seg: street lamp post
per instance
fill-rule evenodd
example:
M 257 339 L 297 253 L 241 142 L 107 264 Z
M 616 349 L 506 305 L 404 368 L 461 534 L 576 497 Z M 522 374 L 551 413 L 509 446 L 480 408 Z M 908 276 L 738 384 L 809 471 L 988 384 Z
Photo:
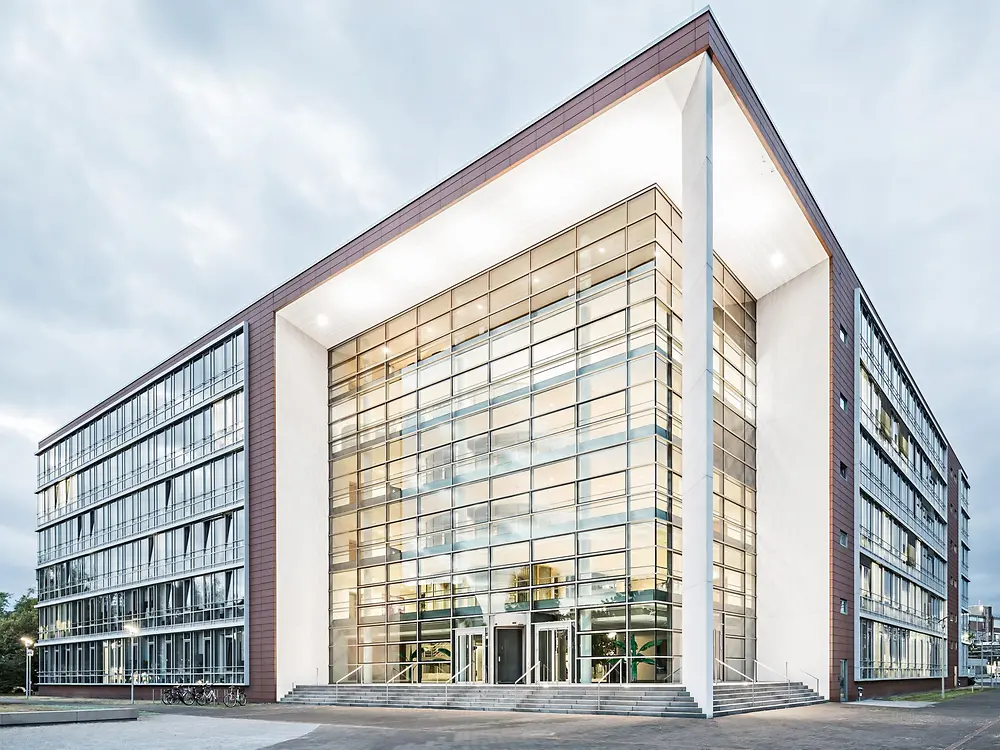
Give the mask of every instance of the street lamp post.
M 31 662 L 33 655 L 33 648 L 34 642 L 32 638 L 25 636 L 20 639 L 21 643 L 25 646 L 25 697 L 29 700 L 31 693 Z
M 942 667 L 941 680 L 941 699 L 945 701 L 946 679 L 948 670 L 947 653 L 948 640 L 947 639 L 947 628 L 945 628 L 945 645 L 944 666 Z M 940 625 L 949 619 L 948 615 L 945 616 L 937 620 L 936 625 Z
M 132 668 L 131 673 L 130 704 L 134 704 L 134 699 L 135 677 L 136 673 L 135 664 L 135 646 L 136 640 L 139 634 L 139 628 L 135 623 L 130 623 L 123 626 L 130 639 L 130 659 Z

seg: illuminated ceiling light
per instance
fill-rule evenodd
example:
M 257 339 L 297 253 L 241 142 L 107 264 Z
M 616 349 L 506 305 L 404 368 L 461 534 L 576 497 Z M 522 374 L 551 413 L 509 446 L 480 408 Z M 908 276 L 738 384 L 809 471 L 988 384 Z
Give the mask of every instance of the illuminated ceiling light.
M 784 256 L 780 253 L 774 253 L 770 259 L 772 267 L 776 268 L 780 268 L 784 262 Z
M 329 318 L 324 314 L 319 314 L 316 318 L 316 324 L 320 327 L 326 327 L 329 322 Z

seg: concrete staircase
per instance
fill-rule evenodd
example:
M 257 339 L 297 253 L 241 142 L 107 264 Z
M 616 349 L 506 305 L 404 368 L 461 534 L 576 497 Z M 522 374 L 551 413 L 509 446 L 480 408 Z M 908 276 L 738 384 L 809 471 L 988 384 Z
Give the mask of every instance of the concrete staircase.
M 713 716 L 718 717 L 774 709 L 811 705 L 826 702 L 823 698 L 801 682 L 781 682 L 733 683 L 716 683 L 714 687 Z
M 417 684 L 356 684 L 297 686 L 280 700 L 283 704 L 328 705 L 370 707 L 431 708 L 447 709 L 575 714 L 597 714 L 658 717 L 704 718 L 704 714 L 686 690 L 681 685 L 622 685 L 612 684 L 600 686 L 579 684 L 514 686 L 460 683 L 451 685 Z

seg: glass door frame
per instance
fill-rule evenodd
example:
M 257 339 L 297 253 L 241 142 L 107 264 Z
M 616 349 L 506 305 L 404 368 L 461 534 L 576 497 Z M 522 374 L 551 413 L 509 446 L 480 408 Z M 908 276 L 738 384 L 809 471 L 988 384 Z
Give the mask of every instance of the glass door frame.
M 488 629 L 484 626 L 458 628 L 454 629 L 454 637 L 452 667 L 452 673 L 455 678 L 455 682 L 466 682 L 478 684 L 485 684 L 490 681 L 489 668 L 489 654 Z M 460 664 L 460 655 L 462 651 L 462 641 L 474 638 L 476 636 L 481 636 L 484 655 L 482 667 L 481 680 L 469 679 L 458 675 L 459 670 L 466 667 Z M 475 665 L 469 672 L 475 674 Z M 469 662 L 474 665 L 474 660 Z
M 571 684 L 575 682 L 576 665 L 574 635 L 574 625 L 572 621 L 560 621 L 548 623 L 533 623 L 532 630 L 534 662 L 539 665 L 534 676 L 534 681 L 543 684 Z M 568 668 L 568 672 L 566 681 L 544 680 L 541 672 L 542 656 L 540 645 L 542 631 L 562 631 L 566 632 Z

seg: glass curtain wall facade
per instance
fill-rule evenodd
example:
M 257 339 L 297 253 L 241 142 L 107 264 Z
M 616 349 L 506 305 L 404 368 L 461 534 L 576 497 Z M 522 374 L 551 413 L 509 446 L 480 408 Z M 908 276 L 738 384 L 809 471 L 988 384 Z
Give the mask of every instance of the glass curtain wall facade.
M 947 490 L 946 445 L 872 312 L 862 297 L 860 326 L 859 403 L 860 429 L 858 480 L 861 496 L 857 513 L 861 544 L 860 567 L 860 591 L 861 679 L 881 679 L 939 677 L 947 667 L 946 627 L 947 609 Z
M 681 504 L 680 499 L 681 219 L 678 210 L 654 187 L 330 350 L 330 678 L 371 682 L 516 681 L 537 661 L 539 666 L 524 681 L 680 681 Z
M 82 684 L 131 682 L 156 683 L 192 682 L 201 679 L 218 683 L 244 683 L 244 632 L 245 584 L 244 331 L 232 333 L 39 454 L 38 523 L 39 678 L 42 683 Z
M 755 599 L 756 579 L 756 300 L 716 254 L 713 266 L 713 390 L 713 488 L 714 492 L 713 543 L 713 600 L 715 681 L 743 681 L 754 676 L 756 611 Z M 760 679 L 773 679 L 773 675 L 762 675 Z

